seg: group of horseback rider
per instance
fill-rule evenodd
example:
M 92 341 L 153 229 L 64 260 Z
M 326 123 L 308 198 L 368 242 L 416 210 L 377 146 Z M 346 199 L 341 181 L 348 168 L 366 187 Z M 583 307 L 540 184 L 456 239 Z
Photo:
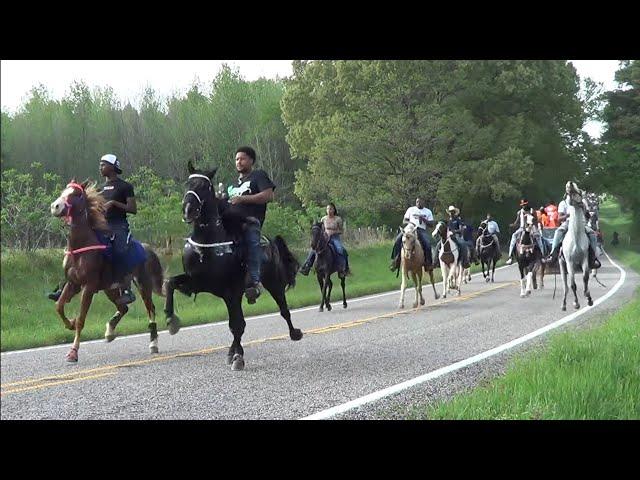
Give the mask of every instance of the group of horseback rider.
M 248 277 L 245 292 L 249 303 L 254 303 L 263 290 L 260 280 L 261 251 L 260 246 L 261 230 L 266 214 L 266 204 L 273 201 L 275 186 L 264 170 L 255 169 L 256 153 L 252 147 L 241 147 L 236 150 L 235 164 L 239 176 L 235 184 L 228 186 L 226 208 L 231 208 L 253 220 L 244 231 Z M 133 186 L 119 177 L 122 173 L 120 162 L 114 154 L 106 154 L 101 157 L 99 164 L 100 174 L 106 179 L 100 193 L 105 199 L 106 219 L 110 229 L 109 235 L 112 243 L 114 279 L 123 286 L 119 304 L 128 304 L 135 300 L 126 268 L 121 259 L 127 253 L 131 234 L 126 214 L 136 214 L 137 208 Z M 568 226 L 568 205 L 564 199 L 557 206 L 552 202 L 535 212 L 526 199 L 522 199 L 512 227 L 519 226 L 511 238 L 507 265 L 512 263 L 515 246 L 526 225 L 525 215 L 530 214 L 541 227 L 557 227 L 550 252 L 543 262 L 552 262 L 557 259 L 559 248 Z M 447 224 L 452 239 L 459 250 L 463 268 L 468 268 L 472 260 L 478 261 L 474 253 L 479 249 L 478 244 L 483 234 L 491 235 L 500 252 L 498 236 L 499 227 L 489 213 L 480 225 L 475 246 L 471 235 L 472 229 L 463 222 L 459 209 L 451 204 L 447 210 L 449 217 Z M 418 238 L 425 254 L 425 267 L 432 268 L 440 265 L 434 261 L 427 228 L 434 227 L 435 223 L 432 211 L 424 205 L 423 198 L 417 197 L 414 206 L 408 208 L 404 214 L 403 226 L 410 222 L 417 226 Z M 341 239 L 344 230 L 342 218 L 338 214 L 335 204 L 329 202 L 326 215 L 320 220 L 341 264 L 341 269 L 349 273 L 348 256 Z M 590 244 L 589 262 L 591 268 L 599 268 L 596 234 L 588 224 L 586 230 Z M 403 233 L 398 233 L 392 249 L 390 270 L 399 269 Z M 315 253 L 312 249 L 299 272 L 304 275 L 308 275 L 315 261 Z M 533 236 L 541 252 L 546 253 L 540 229 L 535 225 Z M 47 297 L 57 302 L 64 287 L 62 283 Z M 585 200 L 585 212 L 590 211 Z
M 266 204 L 274 199 L 273 192 L 276 187 L 264 170 L 255 169 L 256 153 L 253 148 L 245 146 L 236 149 L 235 164 L 238 175 L 236 183 L 229 186 L 225 197 L 224 207 L 246 217 L 249 221 L 243 235 L 246 251 L 246 263 L 248 275 L 245 293 L 249 303 L 254 303 L 264 289 L 260 280 L 260 270 L 262 258 L 260 243 L 262 226 L 266 216 Z M 110 231 L 104 232 L 111 241 L 112 247 L 112 262 L 115 282 L 124 286 L 118 304 L 130 304 L 136 299 L 130 285 L 131 281 L 127 267 L 122 260 L 128 252 L 131 236 L 126 214 L 137 214 L 137 206 L 133 186 L 119 177 L 122 173 L 120 162 L 114 154 L 106 154 L 101 157 L 99 165 L 100 173 L 106 180 L 100 193 L 105 199 L 106 218 Z M 64 283 L 47 296 L 52 300 L 58 301 L 64 287 Z

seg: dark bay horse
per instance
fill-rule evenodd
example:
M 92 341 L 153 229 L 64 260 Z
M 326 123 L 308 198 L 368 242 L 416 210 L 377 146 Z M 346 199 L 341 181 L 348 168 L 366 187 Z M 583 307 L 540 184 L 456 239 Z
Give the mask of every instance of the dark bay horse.
M 487 282 L 494 282 L 494 274 L 497 262 L 500 256 L 500 253 L 497 245 L 492 235 L 488 233 L 487 229 L 483 229 L 480 238 L 480 244 L 477 249 L 477 255 L 481 263 L 482 272 L 483 276 Z M 485 275 L 485 263 L 487 267 L 487 272 Z
M 524 297 L 530 295 L 533 289 L 537 289 L 537 284 L 536 273 L 541 264 L 542 257 L 542 253 L 533 238 L 534 217 L 527 213 L 524 230 L 517 242 L 515 252 L 521 278 L 521 292 L 520 297 Z
M 244 292 L 247 272 L 243 260 L 241 244 L 242 229 L 249 222 L 258 220 L 233 214 L 223 208 L 223 201 L 215 195 L 212 182 L 217 170 L 204 171 L 195 169 L 189 161 L 187 188 L 182 204 L 183 220 L 194 227 L 184 247 L 182 258 L 184 273 L 169 278 L 165 284 L 166 301 L 165 308 L 170 334 L 178 333 L 180 321 L 174 312 L 174 293 L 175 289 L 188 296 L 202 292 L 206 292 L 222 298 L 226 304 L 229 316 L 229 326 L 234 339 L 227 354 L 227 363 L 234 370 L 241 370 L 245 368 L 244 351 L 240 341 L 246 325 L 242 308 L 242 297 Z M 293 326 L 284 290 L 294 286 L 299 264 L 288 248 L 282 237 L 277 236 L 262 250 L 266 258 L 261 267 L 261 282 L 279 306 L 281 315 L 287 322 L 290 337 L 293 341 L 302 339 L 303 332 Z
M 117 311 L 107 323 L 105 337 L 109 342 L 115 338 L 114 330 L 121 319 L 128 311 L 128 306 L 116 303 L 120 295 L 120 284 L 114 283 L 112 273 L 112 263 L 105 258 L 103 252 L 108 247 L 100 241 L 96 231 L 107 232 L 109 228 L 104 216 L 104 199 L 88 181 L 78 184 L 73 178 L 56 200 L 51 205 L 52 216 L 64 217 L 70 229 L 63 265 L 65 276 L 67 281 L 61 294 L 56 303 L 56 309 L 66 328 L 76 331 L 73 345 L 65 358 L 70 362 L 77 362 L 81 334 L 94 294 L 103 289 L 109 299 L 116 305 Z M 158 353 L 157 328 L 155 317 L 155 309 L 152 299 L 152 291 L 162 296 L 163 271 L 159 259 L 149 245 L 141 244 L 144 249 L 146 260 L 135 267 L 132 274 L 145 305 L 149 318 L 150 341 L 149 348 L 151 353 Z M 76 319 L 68 320 L 63 306 L 82 290 L 80 314 Z
M 315 269 L 318 282 L 321 292 L 321 303 L 318 311 L 323 312 L 325 304 L 328 311 L 332 310 L 330 299 L 332 288 L 331 274 L 337 273 L 340 279 L 343 295 L 343 308 L 347 308 L 345 285 L 345 278 L 347 274 L 344 268 L 340 268 L 337 264 L 337 254 L 330 246 L 330 239 L 326 233 L 323 222 L 318 222 L 311 227 L 311 247 L 316 253 Z

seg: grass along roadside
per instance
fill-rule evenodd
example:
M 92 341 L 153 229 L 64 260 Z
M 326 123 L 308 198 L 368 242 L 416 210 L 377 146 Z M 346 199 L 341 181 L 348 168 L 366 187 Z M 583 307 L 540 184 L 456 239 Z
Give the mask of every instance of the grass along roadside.
M 54 303 L 47 299 L 46 295 L 62 277 L 62 250 L 40 250 L 30 253 L 2 250 L 1 303 L 1 350 L 6 351 L 72 342 L 74 333 L 64 328 L 54 309 Z M 391 242 L 350 250 L 350 264 L 354 275 L 347 278 L 346 287 L 347 299 L 399 289 L 401 280 L 388 270 Z M 200 294 L 194 303 L 194 298 L 175 293 L 176 314 L 181 318 L 183 327 L 227 320 L 227 312 L 223 300 L 208 294 Z M 115 311 L 115 306 L 101 293 L 95 296 L 82 335 L 83 340 L 103 339 L 105 324 Z M 286 293 L 290 309 L 320 304 L 320 292 L 315 275 L 311 274 L 306 277 L 298 274 L 296 287 Z M 139 295 L 126 316 L 117 327 L 118 336 L 148 332 L 147 315 Z M 243 309 L 246 317 L 277 312 L 279 307 L 266 291 L 255 305 L 249 305 L 243 299 Z M 168 275 L 174 275 L 182 271 L 180 253 L 161 259 L 162 264 L 168 271 Z M 154 295 L 153 299 L 156 307 L 158 330 L 166 330 L 166 323 L 163 312 L 164 298 Z M 66 307 L 67 317 L 72 318 L 79 312 L 79 294 Z M 339 283 L 334 275 L 333 301 L 341 300 L 342 295 Z M 428 283 L 423 291 L 428 302 L 432 292 Z M 302 262 L 307 252 L 295 251 L 295 255 Z M 440 280 L 440 270 L 436 269 L 436 280 Z M 413 293 L 409 292 L 407 299 L 413 302 Z M 283 333 L 287 329 L 283 319 Z M 436 285 L 439 294 L 442 286 Z M 479 267 L 474 267 L 473 271 L 479 271 Z M 479 281 L 477 276 L 471 281 Z
M 416 405 L 408 417 L 412 419 L 640 419 L 640 292 L 636 291 L 633 300 L 599 326 L 587 331 L 569 331 L 552 334 L 545 348 L 515 358 L 505 374 L 474 390 L 433 406 Z M 637 225 L 632 225 L 630 215 L 625 215 L 615 203 L 608 202 L 601 208 L 601 221 L 607 252 L 628 267 L 640 272 L 640 247 L 637 242 L 623 242 L 617 247 L 610 246 L 613 231 L 617 231 L 622 239 L 637 238 Z

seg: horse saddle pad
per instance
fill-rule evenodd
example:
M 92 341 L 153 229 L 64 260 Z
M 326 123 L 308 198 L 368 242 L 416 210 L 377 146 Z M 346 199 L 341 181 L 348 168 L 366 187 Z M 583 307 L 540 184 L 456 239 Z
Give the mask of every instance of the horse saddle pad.
M 127 252 L 123 255 L 114 259 L 114 262 L 118 262 L 120 264 L 128 271 L 130 271 L 140 264 L 145 262 L 147 258 L 147 255 L 142 244 L 138 241 L 130 237 Z

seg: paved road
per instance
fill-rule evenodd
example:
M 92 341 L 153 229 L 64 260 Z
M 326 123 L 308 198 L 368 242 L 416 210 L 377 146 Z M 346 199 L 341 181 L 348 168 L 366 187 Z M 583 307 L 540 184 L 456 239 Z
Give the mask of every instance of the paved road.
M 517 266 L 496 270 L 496 283 L 487 285 L 477 274 L 460 296 L 435 301 L 430 287 L 424 289 L 427 305 L 412 310 L 414 294 L 408 291 L 404 311 L 398 310 L 399 293 L 384 294 L 351 301 L 346 311 L 336 301 L 333 312 L 318 313 L 315 307 L 293 311 L 293 324 L 305 332 L 304 338 L 296 343 L 288 339 L 285 321 L 276 315 L 249 318 L 243 341 L 247 366 L 243 372 L 231 371 L 225 361 L 231 335 L 225 323 L 184 328 L 175 336 L 160 332 L 160 355 L 148 355 L 146 335 L 117 338 L 113 343 L 85 342 L 80 348 L 80 361 L 76 366 L 63 360 L 69 345 L 2 354 L 2 395 L 0 401 L 2 419 L 295 419 L 307 417 L 442 368 L 514 340 L 573 313 L 571 303 L 567 312 L 560 312 L 560 299 L 552 300 L 553 277 L 548 278 L 545 290 L 535 291 L 531 297 L 520 300 Z M 413 394 L 438 395 L 432 390 L 444 380 L 464 383 L 463 369 L 331 418 L 378 418 L 379 410 Z M 591 308 L 567 325 L 584 324 L 604 312 L 613 311 L 630 298 L 639 282 L 638 275 L 626 269 L 626 280 L 614 294 L 600 305 Z M 592 283 L 591 290 L 595 301 L 604 296 L 621 278 L 621 272 L 604 258 L 599 277 L 607 288 Z M 466 369 L 476 373 L 488 359 Z

